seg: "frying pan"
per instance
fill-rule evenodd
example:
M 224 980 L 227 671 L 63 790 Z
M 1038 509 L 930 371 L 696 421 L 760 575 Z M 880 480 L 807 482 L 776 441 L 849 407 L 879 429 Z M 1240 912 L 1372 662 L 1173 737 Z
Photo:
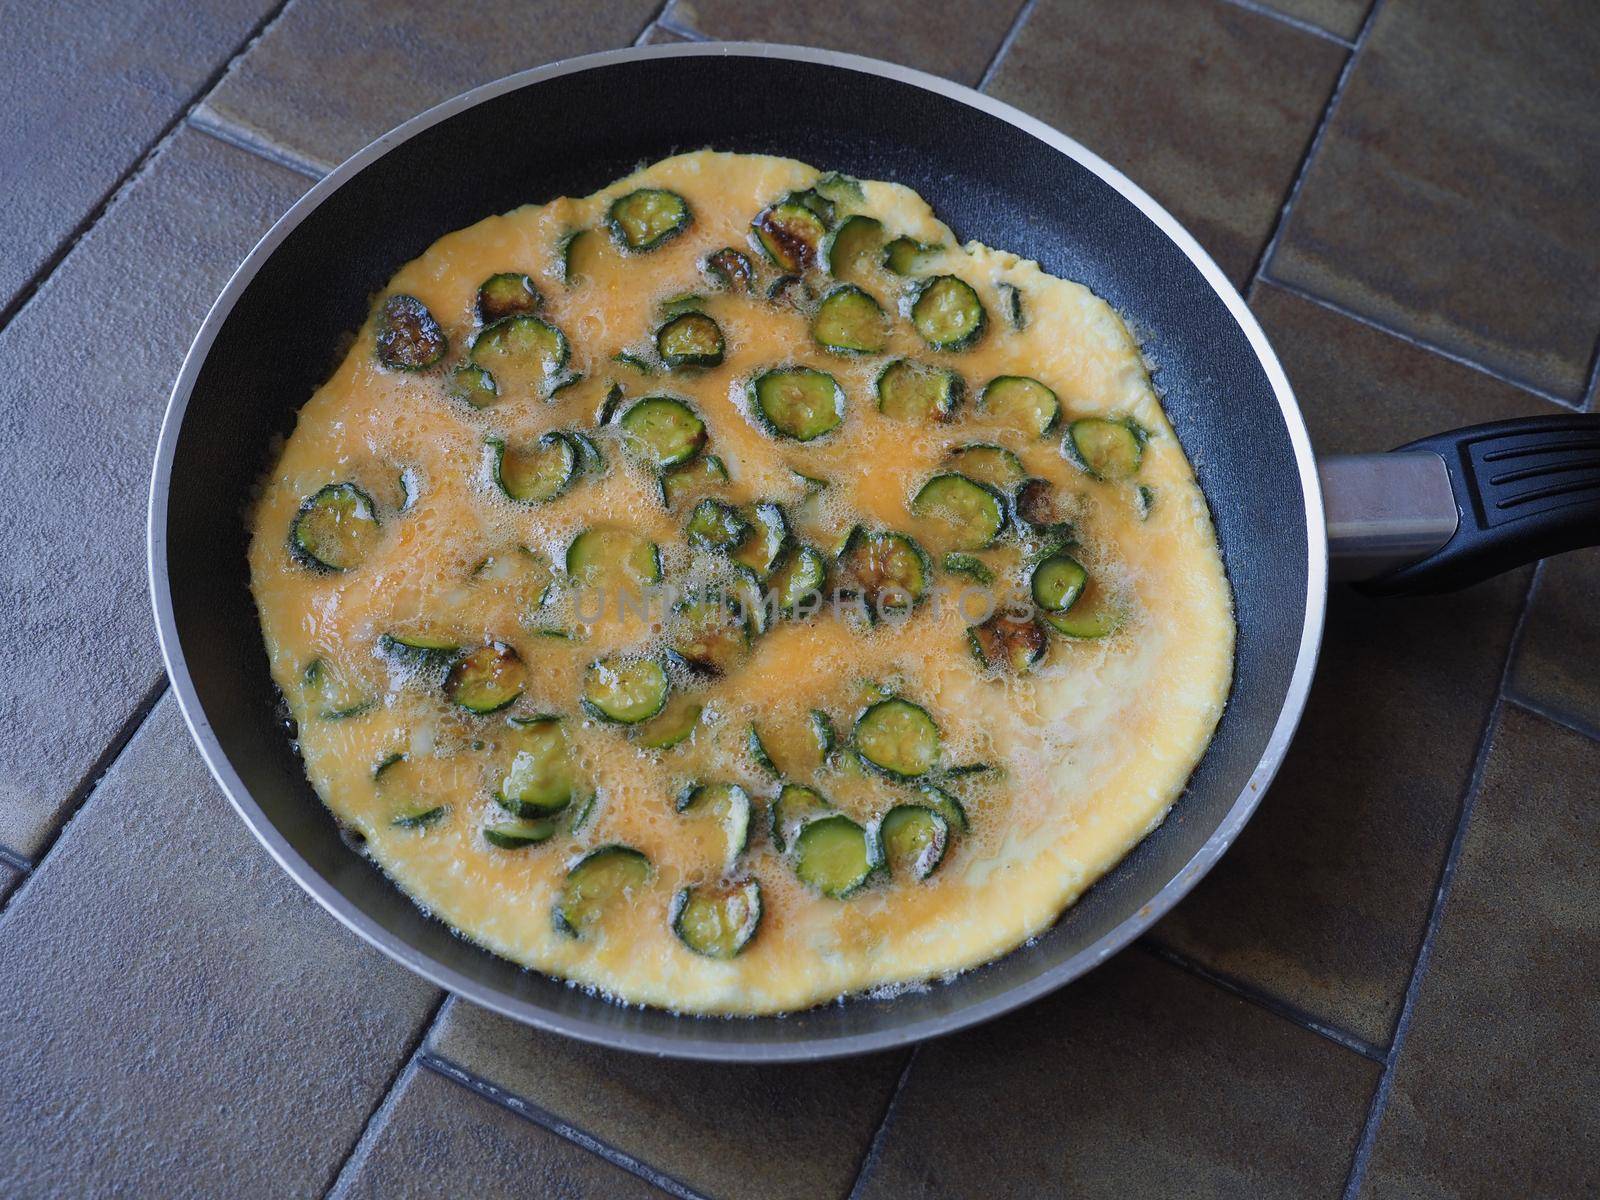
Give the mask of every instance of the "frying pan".
M 253 832 L 302 887 L 360 936 L 433 983 L 530 1025 L 606 1045 L 676 1057 L 752 1061 L 819 1059 L 899 1046 L 986 1020 L 1060 987 L 1124 947 L 1188 892 L 1232 842 L 1278 769 L 1305 703 L 1323 626 L 1331 547 L 1323 484 L 1290 386 L 1260 327 L 1226 277 L 1176 220 L 1119 172 L 1064 135 L 989 97 L 926 74 L 850 55 L 767 45 L 672 45 L 599 54 L 525 72 L 464 94 L 387 133 L 312 188 L 271 230 L 235 273 L 202 326 L 175 385 L 159 441 L 149 512 L 149 568 L 158 631 L 174 692 L 209 768 Z M 782 155 L 915 188 L 960 235 L 1036 258 L 1049 273 L 1083 282 L 1124 314 L 1143 341 L 1172 421 L 1210 502 L 1236 602 L 1238 636 L 1233 693 L 1210 746 L 1170 816 L 1048 932 L 989 966 L 893 999 L 857 998 L 778 1018 L 694 1018 L 612 1004 L 486 953 L 427 917 L 342 840 L 308 783 L 280 717 L 247 581 L 245 509 L 274 437 L 285 433 L 392 272 L 444 233 L 524 203 L 586 193 L 668 153 L 705 147 Z M 1458 585 L 1527 559 L 1590 541 L 1600 520 L 1600 418 L 1510 423 L 1444 436 L 1399 453 L 1324 462 L 1334 565 L 1392 592 Z

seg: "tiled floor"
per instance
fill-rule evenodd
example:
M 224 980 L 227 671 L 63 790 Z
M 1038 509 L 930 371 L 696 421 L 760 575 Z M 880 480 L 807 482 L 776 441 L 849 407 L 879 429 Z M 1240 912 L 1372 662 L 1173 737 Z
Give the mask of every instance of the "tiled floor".
M 747 37 L 847 47 L 982 85 L 1100 150 L 1175 209 L 1243 288 L 1283 358 L 1322 452 L 1382 449 L 1450 424 L 1594 405 L 1600 315 L 1600 20 L 1588 0 L 1506 6 L 1473 0 L 1070 0 L 861 6 L 693 0 L 476 5 L 470 17 L 437 5 L 227 0 L 195 13 L 171 0 L 143 0 L 91 21 L 58 6 L 0 47 L 0 64 L 28 101 L 0 116 L 0 151 L 10 168 L 0 256 L 0 484 L 11 499 L 0 611 L 0 1194 L 746 1196 L 1577 1196 L 1600 1192 L 1600 1023 L 1591 996 L 1600 965 L 1597 781 L 1600 777 L 1600 550 L 1576 554 L 1454 596 L 1385 605 L 1335 591 L 1323 660 L 1302 734 L 1262 811 L 1218 869 L 1146 942 L 1073 987 L 999 1023 L 909 1052 L 803 1069 L 730 1069 L 649 1061 L 540 1035 L 440 994 L 369 950 L 308 901 L 258 848 L 207 777 L 164 690 L 144 593 L 141 540 L 148 459 L 168 386 L 202 313 L 246 248 L 313 179 L 388 126 L 475 83 L 558 57 L 625 44 Z

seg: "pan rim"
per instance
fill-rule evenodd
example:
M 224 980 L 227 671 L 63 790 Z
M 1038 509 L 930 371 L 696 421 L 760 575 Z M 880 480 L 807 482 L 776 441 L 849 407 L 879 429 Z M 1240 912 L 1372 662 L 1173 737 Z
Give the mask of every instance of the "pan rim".
M 170 393 L 157 444 L 147 512 L 147 571 L 162 660 L 185 722 L 215 782 L 267 852 L 322 907 L 368 944 L 440 988 L 525 1024 L 590 1043 L 669 1058 L 756 1063 L 819 1061 L 902 1047 L 983 1023 L 1040 998 L 1098 966 L 1157 922 L 1205 876 L 1247 822 L 1276 774 L 1303 713 L 1319 651 L 1325 616 L 1328 568 L 1323 501 L 1308 431 L 1285 372 L 1246 302 L 1217 264 L 1175 217 L 1115 167 L 1070 137 L 1002 101 L 926 72 L 849 53 L 766 43 L 712 42 L 624 48 L 558 61 L 484 84 L 434 106 L 378 137 L 319 180 L 277 220 L 235 270 L 199 328 Z M 552 78 L 647 59 L 712 55 L 769 58 L 817 64 L 883 77 L 955 100 L 1014 126 L 1094 173 L 1152 221 L 1199 270 L 1245 335 L 1277 398 L 1293 451 L 1306 517 L 1307 591 L 1300 643 L 1280 713 L 1259 761 L 1236 799 L 1199 851 L 1131 916 L 1068 959 L 990 998 L 943 1014 L 869 1032 L 829 1038 L 730 1040 L 703 1036 L 707 1025 L 689 1017 L 670 1036 L 621 1029 L 583 1017 L 558 1013 L 485 985 L 441 964 L 377 923 L 313 870 L 259 806 L 234 769 L 203 710 L 180 644 L 167 569 L 167 500 L 176 446 L 192 390 L 217 336 L 243 292 L 286 236 L 344 183 L 393 148 L 443 120 L 508 92 Z

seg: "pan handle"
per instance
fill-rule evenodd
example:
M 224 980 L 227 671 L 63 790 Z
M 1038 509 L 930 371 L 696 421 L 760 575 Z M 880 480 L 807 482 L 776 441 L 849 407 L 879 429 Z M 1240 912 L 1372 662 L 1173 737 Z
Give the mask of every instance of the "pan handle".
M 1350 580 L 1370 595 L 1417 595 L 1457 590 L 1537 559 L 1600 543 L 1600 415 L 1572 414 L 1492 422 L 1427 437 L 1386 454 L 1336 456 L 1318 462 L 1328 517 L 1330 564 L 1334 578 Z

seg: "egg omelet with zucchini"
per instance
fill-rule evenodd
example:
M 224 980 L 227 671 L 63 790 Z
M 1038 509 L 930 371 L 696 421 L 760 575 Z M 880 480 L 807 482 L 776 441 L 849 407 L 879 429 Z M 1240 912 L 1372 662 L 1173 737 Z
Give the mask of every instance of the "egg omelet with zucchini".
M 929 981 L 994 959 L 1041 932 L 1165 817 L 1210 740 L 1231 684 L 1232 604 L 1209 512 L 1127 327 L 1106 302 L 1012 254 L 957 240 L 914 192 L 781 159 L 704 151 L 663 160 L 588 197 L 521 208 L 444 236 L 390 279 L 340 367 L 301 409 L 251 512 L 251 582 L 273 675 L 291 711 L 309 780 L 352 841 L 422 908 L 492 953 L 615 999 L 690 1013 L 769 1014 Z

